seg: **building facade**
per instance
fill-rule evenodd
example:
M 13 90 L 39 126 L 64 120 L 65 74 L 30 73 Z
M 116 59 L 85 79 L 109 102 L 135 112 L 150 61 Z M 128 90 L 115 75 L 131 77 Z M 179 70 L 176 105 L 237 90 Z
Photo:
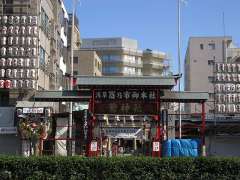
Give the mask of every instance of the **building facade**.
M 158 65 L 166 59 L 166 55 L 164 53 L 148 51 L 143 51 L 138 49 L 138 42 L 135 40 L 122 37 L 118 38 L 95 38 L 83 39 L 81 49 L 90 50 L 95 50 L 100 57 L 102 61 L 103 67 L 103 75 L 112 76 L 139 76 L 146 75 L 157 76 L 162 75 L 163 70 L 163 66 L 154 66 L 156 70 L 153 70 L 153 62 L 157 61 Z
M 102 75 L 102 62 L 98 55 L 97 55 L 96 51 L 86 50 L 74 50 L 73 65 L 73 72 L 74 76 L 81 75 L 100 76 Z
M 220 79 L 216 76 L 219 76 L 218 67 L 221 64 L 225 64 L 222 66 L 226 66 L 232 67 L 232 64 L 236 63 L 239 58 L 239 49 L 234 44 L 231 37 L 191 37 L 189 40 L 187 50 L 185 57 L 184 71 L 185 71 L 185 82 L 184 86 L 186 91 L 204 91 L 209 93 L 209 101 L 207 102 L 206 111 L 209 115 L 219 113 L 218 106 L 217 95 L 218 97 L 216 85 L 220 83 Z M 201 106 L 195 105 L 186 105 L 184 110 L 188 113 L 199 112 Z M 222 83 L 226 85 L 233 81 L 231 77 L 228 82 L 224 77 Z M 224 71 L 226 76 L 232 76 L 227 74 L 232 72 Z M 236 70 L 234 76 L 237 76 L 238 72 Z M 225 90 L 224 93 L 228 93 Z
M 1 48 L 0 57 L 0 114 L 5 116 L 0 125 L 0 144 L 6 144 L 6 146 L 3 153 L 10 153 L 20 154 L 22 150 L 18 147 L 19 137 L 16 136 L 17 132 L 16 124 L 17 125 L 15 109 L 19 102 L 26 101 L 38 90 L 57 90 L 65 88 L 64 80 L 64 76 L 66 72 L 66 60 L 63 56 L 63 47 L 67 47 L 67 33 L 68 15 L 62 0 L 4 0 L 0 0 L 0 22 L 1 26 L 0 37 L 0 50 Z M 59 112 L 59 107 L 56 102 L 52 107 L 55 112 Z M 36 104 L 29 103 L 29 108 L 33 108 Z M 44 107 L 41 104 L 39 106 Z

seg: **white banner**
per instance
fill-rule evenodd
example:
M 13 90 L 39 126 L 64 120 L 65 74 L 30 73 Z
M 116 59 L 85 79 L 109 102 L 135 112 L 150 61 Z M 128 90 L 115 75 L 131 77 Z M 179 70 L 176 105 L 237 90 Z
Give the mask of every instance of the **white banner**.
M 44 108 L 23 108 L 23 114 L 27 114 L 31 113 L 38 114 L 43 114 L 44 112 Z
M 126 139 L 135 138 L 142 138 L 143 133 L 141 128 L 127 127 L 111 127 L 109 128 L 105 128 L 103 129 L 105 133 L 106 136 L 113 138 L 128 138 Z

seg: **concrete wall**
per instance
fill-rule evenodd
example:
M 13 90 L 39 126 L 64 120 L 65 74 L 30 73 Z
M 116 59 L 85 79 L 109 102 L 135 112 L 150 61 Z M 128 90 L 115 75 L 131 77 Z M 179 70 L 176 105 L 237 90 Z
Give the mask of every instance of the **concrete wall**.
M 0 154 L 15 155 L 21 155 L 21 144 L 20 137 L 16 135 L 6 135 L 0 134 Z

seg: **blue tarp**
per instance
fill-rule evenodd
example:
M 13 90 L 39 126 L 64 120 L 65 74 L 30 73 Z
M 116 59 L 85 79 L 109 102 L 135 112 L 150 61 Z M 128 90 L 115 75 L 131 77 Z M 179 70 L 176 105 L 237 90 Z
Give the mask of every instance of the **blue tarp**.
M 169 139 L 171 140 L 164 141 L 162 148 L 162 153 L 163 157 L 198 157 L 200 154 L 200 140 L 198 139 Z

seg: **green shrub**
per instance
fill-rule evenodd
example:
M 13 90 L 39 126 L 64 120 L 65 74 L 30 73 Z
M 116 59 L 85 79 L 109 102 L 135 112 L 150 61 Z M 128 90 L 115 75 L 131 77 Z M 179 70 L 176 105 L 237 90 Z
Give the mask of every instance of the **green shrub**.
M 162 158 L 162 159 L 146 157 L 126 157 L 104 158 L 95 158 L 71 157 L 32 157 L 28 158 L 11 156 L 0 156 L 0 180 L 20 179 L 59 180 L 63 180 L 68 179 L 72 180 L 85 179 L 96 179 L 103 180 L 107 179 L 120 180 L 154 180 L 158 179 L 177 180 L 195 180 L 209 179 L 213 180 L 218 179 L 222 180 L 229 179 L 240 179 L 240 158 Z

